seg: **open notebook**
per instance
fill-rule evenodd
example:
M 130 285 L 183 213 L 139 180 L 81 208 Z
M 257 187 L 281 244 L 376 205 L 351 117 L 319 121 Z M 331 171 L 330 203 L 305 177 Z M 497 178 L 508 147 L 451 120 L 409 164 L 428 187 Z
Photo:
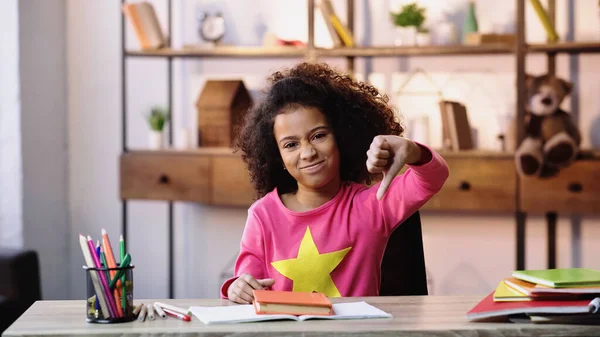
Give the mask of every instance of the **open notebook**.
M 363 301 L 360 302 L 342 303 L 333 304 L 333 315 L 326 316 L 318 315 L 305 315 L 299 316 L 280 314 L 256 314 L 253 305 L 237 305 L 208 307 L 192 306 L 187 310 L 205 324 L 226 324 L 278 320 L 291 320 L 302 321 L 310 319 L 323 319 L 327 320 L 379 318 L 389 318 L 393 316 Z

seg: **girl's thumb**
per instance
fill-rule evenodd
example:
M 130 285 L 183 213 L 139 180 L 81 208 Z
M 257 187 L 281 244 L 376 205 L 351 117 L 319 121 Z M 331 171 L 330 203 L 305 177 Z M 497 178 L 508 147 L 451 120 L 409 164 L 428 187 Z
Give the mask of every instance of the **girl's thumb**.
M 275 281 L 274 279 L 268 278 L 267 279 L 263 279 L 257 280 L 260 285 L 264 287 L 269 287 L 273 285 L 274 285 Z

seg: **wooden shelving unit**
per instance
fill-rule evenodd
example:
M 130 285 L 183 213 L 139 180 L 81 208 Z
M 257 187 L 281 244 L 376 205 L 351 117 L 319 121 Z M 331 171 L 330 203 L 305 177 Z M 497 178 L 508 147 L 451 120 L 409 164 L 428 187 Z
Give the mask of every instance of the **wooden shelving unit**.
M 532 44 L 528 46 L 527 50 L 531 53 L 560 53 L 573 54 L 596 53 L 600 53 L 600 42 L 560 42 L 558 43 L 536 44 Z
M 548 268 L 556 266 L 556 228 L 557 212 L 588 214 L 600 214 L 599 200 L 600 190 L 600 153 L 587 152 L 559 178 L 549 181 L 521 179 L 515 171 L 513 153 L 477 151 L 441 152 L 450 166 L 451 176 L 441 192 L 423 207 L 427 210 L 490 213 L 488 212 L 514 213 L 516 226 L 516 269 L 525 269 L 525 223 L 527 212 L 545 213 L 548 223 Z M 169 296 L 173 298 L 173 201 L 190 201 L 216 205 L 247 206 L 253 201 L 252 188 L 240 157 L 228 148 L 201 148 L 183 151 L 177 150 L 150 151 L 129 149 L 127 145 L 126 124 L 127 102 L 123 93 L 122 110 L 122 154 L 120 159 L 123 235 L 127 235 L 127 201 L 132 200 L 168 200 L 169 244 Z M 210 49 L 204 48 L 163 49 L 148 51 L 134 51 L 125 49 L 124 16 L 122 20 L 122 86 L 125 94 L 127 82 L 125 67 L 126 59 L 143 57 L 164 58 L 168 60 L 168 105 L 172 106 L 173 89 L 172 80 L 172 60 L 179 58 L 295 58 L 311 60 L 334 57 L 346 58 L 347 71 L 354 71 L 356 57 L 372 57 L 503 55 L 514 57 L 516 61 L 516 78 L 517 144 L 523 137 L 523 118 L 525 107 L 525 81 L 526 59 L 528 54 L 547 54 L 549 74 L 556 72 L 556 54 L 600 53 L 600 42 L 571 42 L 527 44 L 525 40 L 525 0 L 516 0 L 516 41 L 513 46 L 504 44 L 475 46 L 459 45 L 411 47 L 381 46 L 365 46 L 349 48 L 318 48 L 314 46 L 314 0 L 308 0 L 308 47 L 269 47 L 223 46 Z M 352 32 L 354 24 L 354 0 L 347 0 L 346 23 Z M 172 30 L 172 1 L 168 0 L 168 36 Z M 555 0 L 548 0 L 548 9 L 551 20 L 555 20 Z M 223 179 L 223 172 L 227 172 L 228 179 Z M 173 132 L 169 123 L 170 138 Z
M 221 58 L 228 58 L 232 57 L 247 58 L 298 58 L 304 57 L 307 53 L 307 48 L 291 47 L 255 47 L 221 46 L 212 48 L 185 48 L 179 49 L 165 48 L 157 50 L 137 51 L 127 51 L 125 56 L 134 57 L 154 57 L 187 58 L 208 58 L 212 57 Z
M 476 55 L 499 54 L 514 55 L 515 46 L 503 44 L 487 44 L 478 46 L 461 45 L 409 47 L 383 46 L 363 47 L 314 48 L 313 53 L 318 57 L 388 57 L 411 56 L 429 56 Z M 157 50 L 139 51 L 127 51 L 125 56 L 132 57 L 208 58 L 302 58 L 310 56 L 310 49 L 303 47 L 248 47 L 222 46 L 211 48 L 189 48 L 177 49 L 165 48 Z M 537 53 L 554 53 L 575 54 L 600 53 L 600 42 L 583 43 L 579 42 L 562 42 L 549 44 L 531 44 L 526 46 L 526 53 L 530 54 Z

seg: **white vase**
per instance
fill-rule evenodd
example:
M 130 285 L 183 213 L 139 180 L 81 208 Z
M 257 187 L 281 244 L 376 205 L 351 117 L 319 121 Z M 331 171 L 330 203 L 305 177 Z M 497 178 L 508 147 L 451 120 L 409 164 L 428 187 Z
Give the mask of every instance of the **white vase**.
M 423 46 L 430 45 L 431 43 L 431 37 L 430 33 L 418 32 L 415 39 L 417 45 L 419 46 Z
M 163 133 L 159 131 L 151 130 L 149 134 L 149 140 L 148 138 L 149 144 L 149 148 L 153 150 L 161 149 L 163 146 Z
M 435 26 L 435 31 L 436 39 L 435 43 L 439 45 L 450 45 L 458 43 L 458 34 L 456 25 L 449 21 L 441 22 Z
M 397 46 L 414 46 L 416 43 L 416 38 L 417 32 L 416 27 L 412 26 L 407 27 L 395 27 L 395 39 L 394 44 Z

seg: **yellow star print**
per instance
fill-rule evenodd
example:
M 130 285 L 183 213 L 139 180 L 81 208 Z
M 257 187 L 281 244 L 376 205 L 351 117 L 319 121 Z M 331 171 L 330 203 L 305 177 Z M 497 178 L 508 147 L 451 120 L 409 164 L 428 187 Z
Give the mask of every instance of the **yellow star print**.
M 330 274 L 339 264 L 352 247 L 337 251 L 328 253 L 320 254 L 316 246 L 309 228 L 308 227 L 301 242 L 298 253 L 297 258 L 275 261 L 270 264 L 280 273 L 293 281 L 293 291 L 302 292 L 311 292 L 315 291 L 324 293 L 327 297 L 341 297 L 340 293 L 333 281 Z

